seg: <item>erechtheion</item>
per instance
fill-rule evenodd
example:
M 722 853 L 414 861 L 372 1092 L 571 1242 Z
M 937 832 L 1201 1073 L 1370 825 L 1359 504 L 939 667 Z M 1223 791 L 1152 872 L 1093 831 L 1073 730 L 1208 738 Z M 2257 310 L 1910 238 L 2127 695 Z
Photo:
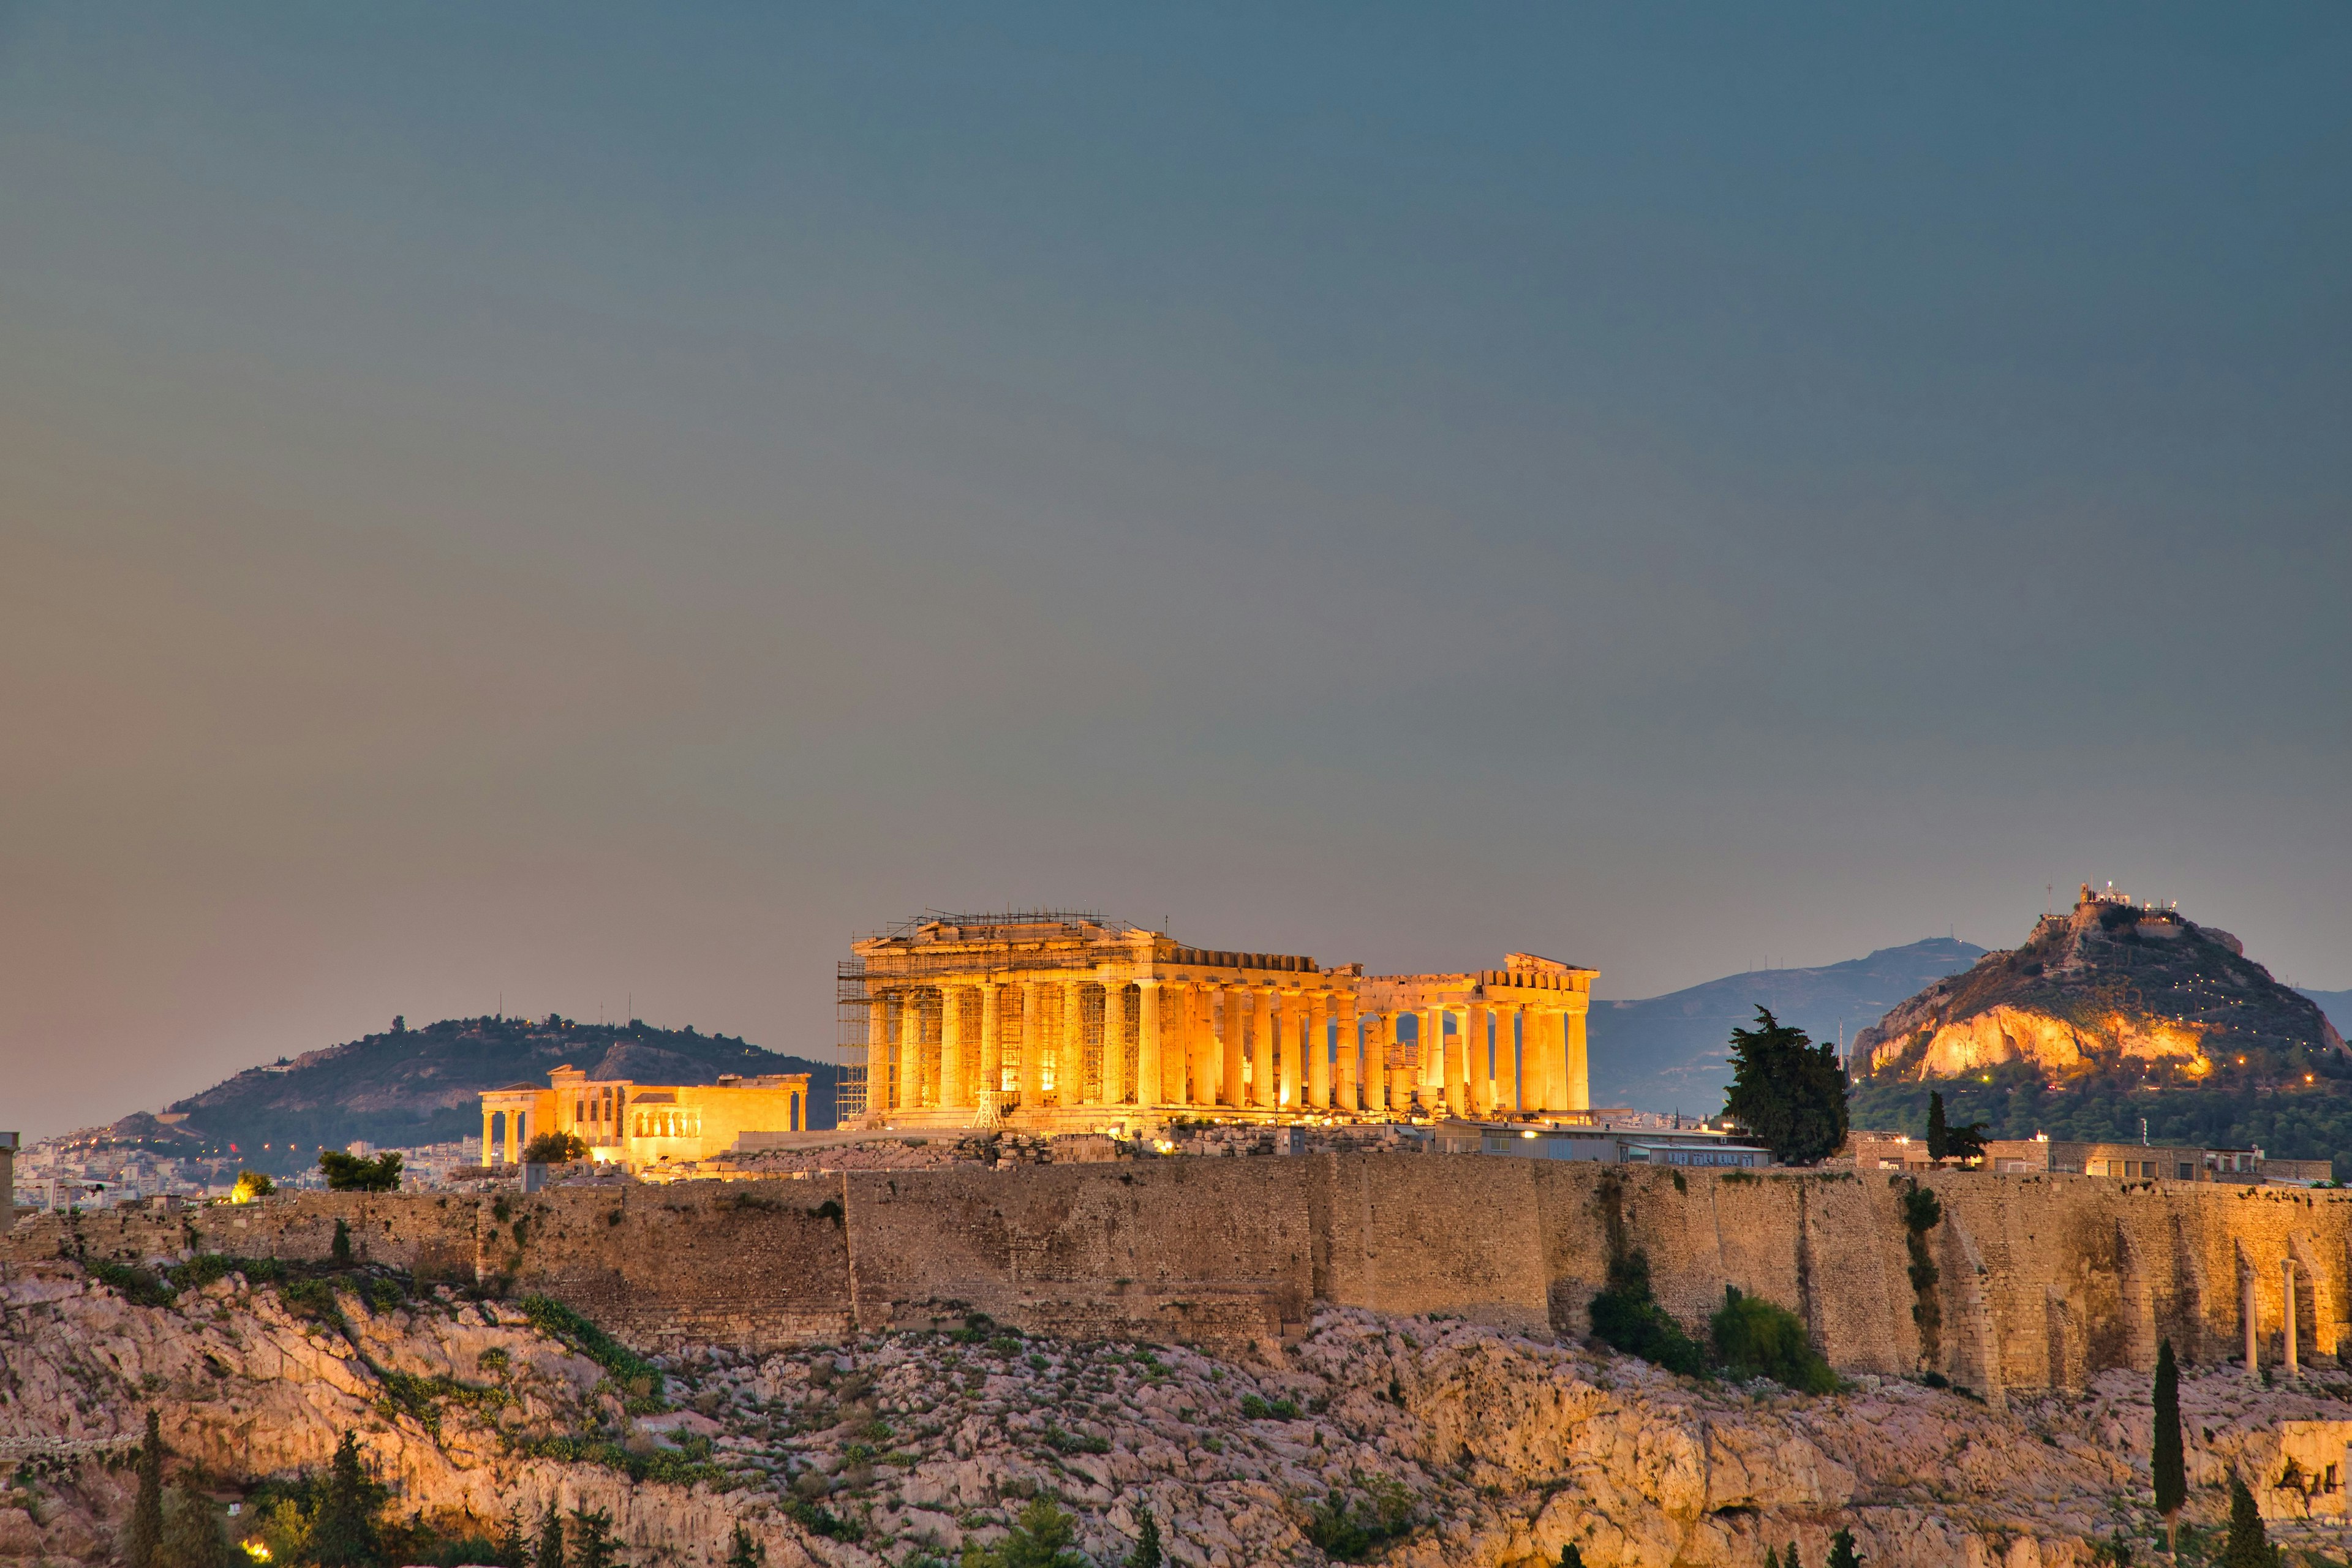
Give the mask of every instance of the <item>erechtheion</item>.
M 1360 964 L 1321 966 L 1309 956 L 1187 947 L 1165 934 L 1089 915 L 1057 913 L 923 917 L 857 943 L 838 973 L 848 1069 L 840 1115 L 845 1124 L 1139 1129 L 1181 1115 L 1251 1120 L 1385 1120 L 1416 1114 L 1590 1121 L 1585 1029 L 1594 970 L 1514 952 L 1496 970 L 1370 977 Z

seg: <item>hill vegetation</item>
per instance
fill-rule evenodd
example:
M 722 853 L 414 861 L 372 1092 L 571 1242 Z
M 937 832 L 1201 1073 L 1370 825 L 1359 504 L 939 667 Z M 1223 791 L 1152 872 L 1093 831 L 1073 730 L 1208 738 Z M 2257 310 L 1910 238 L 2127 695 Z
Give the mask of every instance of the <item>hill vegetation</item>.
M 145 1113 L 126 1119 L 112 1130 L 119 1139 L 226 1154 L 234 1143 L 241 1161 L 280 1174 L 315 1163 L 320 1147 L 337 1148 L 358 1139 L 393 1147 L 479 1137 L 481 1090 L 522 1081 L 543 1082 L 550 1068 L 570 1063 L 595 1076 L 655 1084 L 709 1084 L 720 1074 L 811 1073 L 810 1125 L 831 1125 L 839 1069 L 829 1064 L 769 1051 L 734 1037 L 646 1026 L 583 1024 L 553 1016 L 538 1019 L 488 1016 L 446 1020 L 412 1029 L 399 1019 L 390 1030 L 247 1070 L 168 1108 L 166 1114 L 185 1118 L 166 1124 Z

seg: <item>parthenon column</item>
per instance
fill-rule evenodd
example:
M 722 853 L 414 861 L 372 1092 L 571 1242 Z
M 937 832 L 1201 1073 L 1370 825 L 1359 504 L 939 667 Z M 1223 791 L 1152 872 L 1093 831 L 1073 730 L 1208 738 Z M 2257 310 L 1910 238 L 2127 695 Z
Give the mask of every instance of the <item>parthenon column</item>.
M 1216 1103 L 1239 1109 L 1247 1102 L 1242 1096 L 1242 1035 L 1246 1035 L 1246 1020 L 1249 1016 L 1249 992 L 1229 985 L 1220 992 L 1223 1004 L 1223 1060 L 1216 1077 Z
M 1334 1088 L 1335 1104 L 1342 1110 L 1352 1112 L 1361 1110 L 1360 1060 L 1361 1054 L 1361 1029 L 1355 997 L 1343 992 L 1335 998 L 1339 1019 L 1336 1032 L 1338 1047 Z
M 1465 1009 L 1466 1075 L 1469 1103 L 1474 1113 L 1482 1117 L 1491 1113 L 1494 1107 L 1493 1070 L 1490 1056 L 1489 1008 L 1482 1003 L 1472 1003 Z
M 1461 1029 L 1444 1039 L 1445 1097 L 1449 1112 L 1455 1117 L 1466 1117 L 1470 1110 L 1467 1013 L 1465 1009 Z
M 1003 1061 L 1000 1011 L 1003 988 L 1002 984 L 988 982 L 977 987 L 981 1006 L 979 1049 L 979 1083 L 972 1098 L 975 1104 L 982 1103 L 981 1096 L 1001 1093 L 1003 1087 Z
M 1034 981 L 1022 984 L 1022 1045 L 1017 1083 L 1018 1101 L 1024 1107 L 1034 1108 L 1042 1104 L 1042 1072 L 1046 1014 L 1041 985 Z
M 1516 1005 L 1507 1005 L 1496 1010 L 1495 1068 L 1496 1105 L 1498 1110 L 1507 1113 L 1520 1110 L 1522 1092 L 1520 1079 L 1522 1054 L 1517 1033 L 1519 1020 L 1532 1016 Z
M 1332 1009 L 1330 994 L 1318 991 L 1307 998 L 1308 1037 L 1306 1072 L 1307 1089 L 1307 1101 L 1309 1108 L 1322 1110 L 1331 1107 L 1331 1048 L 1329 1037 Z
M 1304 1039 L 1307 1030 L 1307 1005 L 1304 992 L 1286 991 L 1283 994 L 1278 1051 L 1279 1104 L 1283 1110 L 1295 1110 L 1302 1106 L 1300 1070 L 1303 1065 Z
M 1216 1103 L 1221 1057 L 1214 1031 L 1213 994 L 1209 986 L 1195 982 L 1187 985 L 1185 999 L 1188 1037 L 1188 1061 L 1191 1080 L 1188 1104 L 1211 1107 Z
M 1252 988 L 1251 1068 L 1250 1102 L 1257 1108 L 1273 1109 L 1278 1102 L 1278 1045 L 1275 1010 L 1276 996 L 1276 988 L 1269 984 Z
M 940 1053 L 940 1105 L 943 1108 L 958 1108 L 971 1103 L 963 1060 L 963 993 L 967 987 L 960 985 L 942 985 L 940 989 L 942 1022 Z
M 1066 980 L 1061 986 L 1063 1005 L 1063 1026 L 1056 1043 L 1055 1080 L 1057 1102 L 1063 1106 L 1076 1106 L 1086 1102 L 1084 1069 L 1084 984 L 1075 977 Z
M 1386 1110 L 1391 1105 L 1395 1089 L 1390 1065 L 1397 1043 L 1396 1016 L 1392 1010 L 1381 1009 L 1376 1013 L 1371 1038 L 1367 1049 L 1365 1105 L 1368 1110 Z
M 1161 981 L 1148 976 L 1139 982 L 1139 1045 L 1136 1097 L 1138 1108 L 1150 1108 L 1162 1103 L 1165 1093 L 1162 1057 Z M 1110 1061 L 1115 1042 L 1123 1039 L 1123 1028 L 1114 1032 L 1107 989 L 1105 1063 Z
M 1531 1026 L 1535 1031 L 1534 1050 L 1538 1059 L 1535 1109 L 1549 1112 L 1567 1109 L 1566 1080 L 1566 1015 L 1561 1010 L 1547 1007 L 1531 1016 Z
M 510 1108 L 507 1112 L 506 1133 L 507 1142 L 506 1163 L 520 1164 L 521 1151 L 525 1143 L 524 1125 L 526 1113 Z
M 1129 1089 L 1125 1072 L 1125 1040 L 1128 1002 L 1125 982 L 1111 978 L 1104 983 L 1104 1023 L 1101 1077 L 1103 1103 L 1116 1106 L 1126 1101 Z
M 868 1026 L 866 1110 L 870 1116 L 887 1112 L 892 1106 L 888 1031 L 888 1005 L 886 994 L 874 994 L 868 1003 Z
M 1431 1005 L 1420 1013 L 1416 1085 L 1423 1105 L 1433 1108 L 1443 1098 L 1449 1080 L 1447 1077 L 1444 1010 Z
M 1566 1059 L 1567 1079 L 1565 1100 L 1568 1109 L 1574 1110 L 1589 1110 L 1591 1107 L 1587 1054 L 1587 1016 L 1582 1009 L 1569 1011 L 1565 1017 L 1567 1040 Z
M 496 1163 L 493 1127 L 497 1112 L 486 1108 L 483 1112 L 481 1166 L 488 1168 Z

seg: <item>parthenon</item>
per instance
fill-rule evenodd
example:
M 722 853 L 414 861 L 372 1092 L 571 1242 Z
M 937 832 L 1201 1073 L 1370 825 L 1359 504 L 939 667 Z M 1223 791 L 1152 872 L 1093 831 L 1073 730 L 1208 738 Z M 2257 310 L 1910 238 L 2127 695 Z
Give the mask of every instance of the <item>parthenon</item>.
M 1083 913 L 1039 913 L 924 916 L 858 942 L 839 974 L 845 1039 L 852 1065 L 842 1115 L 868 1127 L 993 1125 L 1140 1129 L 1179 1116 L 1251 1120 L 1395 1120 L 1416 1114 L 1590 1121 L 1585 1025 L 1595 970 L 1515 952 L 1497 969 L 1370 977 L 1360 964 L 1323 966 L 1305 955 L 1192 948 L 1165 934 Z

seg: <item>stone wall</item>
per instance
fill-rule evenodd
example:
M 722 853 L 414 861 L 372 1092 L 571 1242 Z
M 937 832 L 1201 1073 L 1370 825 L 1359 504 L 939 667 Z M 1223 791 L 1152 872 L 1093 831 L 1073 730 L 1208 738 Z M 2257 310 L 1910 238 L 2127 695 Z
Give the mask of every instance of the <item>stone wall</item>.
M 2296 1260 L 2298 1342 L 2306 1363 L 2330 1364 L 2352 1310 L 2352 1192 L 2115 1180 L 2060 1173 L 1940 1173 L 1917 1179 L 1940 1198 L 1942 1220 L 1923 1237 L 1934 1268 L 1932 1355 L 1919 1325 L 1902 1211 L 1913 1177 L 1880 1173 L 1715 1173 L 1477 1156 L 1322 1154 L 1297 1158 L 1181 1159 L 1066 1166 L 849 1172 L 799 1179 L 554 1189 L 528 1196 L 299 1194 L 251 1205 L 33 1218 L 0 1242 L 0 1258 L 170 1258 L 192 1249 L 310 1259 L 326 1256 L 341 1217 L 361 1258 L 558 1296 L 640 1347 L 695 1339 L 761 1349 L 982 1312 L 1036 1332 L 1255 1345 L 1270 1355 L 1317 1300 L 1400 1314 L 1439 1313 L 1580 1335 L 1615 1248 L 1642 1248 L 1662 1302 L 1686 1323 L 1701 1324 L 1732 1285 L 1797 1310 L 1832 1364 L 1849 1372 L 1938 1371 L 1998 1403 L 2007 1389 L 2072 1385 L 2107 1367 L 2151 1368 L 2159 1338 L 2198 1364 L 2228 1361 L 2242 1344 L 2240 1280 L 2251 1272 L 2264 1363 L 2282 1355 L 2285 1258 Z

